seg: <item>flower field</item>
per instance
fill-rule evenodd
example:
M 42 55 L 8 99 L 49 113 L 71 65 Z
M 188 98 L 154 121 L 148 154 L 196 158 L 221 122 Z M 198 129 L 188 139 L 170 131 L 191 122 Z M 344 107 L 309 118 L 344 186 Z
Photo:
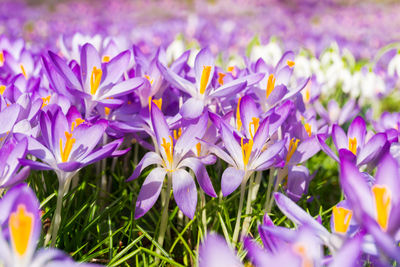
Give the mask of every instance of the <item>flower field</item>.
M 2 0 L 0 4 L 0 254 L 0 266 L 194 266 L 206 267 L 257 266 L 398 266 L 400 262 L 400 79 L 400 5 L 396 1 L 286 0 L 249 1 L 243 0 L 183 1 L 176 0 L 144 1 L 129 0 L 101 1 Z

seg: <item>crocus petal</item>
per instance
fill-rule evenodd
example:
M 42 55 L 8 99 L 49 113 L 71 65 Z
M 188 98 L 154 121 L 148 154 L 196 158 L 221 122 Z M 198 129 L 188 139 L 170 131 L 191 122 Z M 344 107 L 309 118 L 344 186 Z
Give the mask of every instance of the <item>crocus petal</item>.
M 289 101 L 284 102 L 281 106 L 277 107 L 274 111 L 269 117 L 269 136 L 272 136 L 287 118 L 289 114 L 292 110 L 294 107 L 294 105 L 292 101 L 288 100 Z
M 237 79 L 235 80 L 234 80 L 221 86 L 209 94 L 210 96 L 215 97 L 221 97 L 230 95 L 235 94 L 240 91 L 247 87 L 247 82 L 243 79 Z
M 169 69 L 168 69 L 158 62 L 157 65 L 160 71 L 163 75 L 165 80 L 172 84 L 171 85 L 184 92 L 192 96 L 193 97 L 197 95 L 196 87 L 190 82 L 181 77 Z M 211 74 L 210 77 L 212 77 Z
M 378 133 L 371 138 L 364 147 L 362 147 L 358 155 L 357 160 L 357 165 L 360 166 L 368 163 L 376 158 L 384 152 L 386 152 L 381 150 L 384 148 L 387 141 L 386 134 L 384 133 Z
M 347 158 L 340 155 L 340 181 L 342 189 L 344 192 L 353 209 L 354 215 L 358 222 L 362 222 L 363 215 L 364 211 L 371 215 L 369 216 L 374 216 L 374 200 L 372 199 L 371 190 L 368 185 L 366 181 L 353 162 L 349 161 Z
M 366 125 L 364 120 L 362 117 L 358 116 L 359 117 L 356 117 L 350 125 L 348 131 L 348 137 L 351 138 L 356 138 L 357 142 L 357 147 L 362 147 L 364 144 L 365 137 L 367 132 L 366 129 Z
M 214 74 L 214 58 L 211 52 L 208 47 L 201 49 L 200 51 L 196 56 L 194 64 L 194 68 L 196 81 L 197 88 L 200 88 L 200 83 L 204 67 L 206 66 L 210 66 L 211 68 L 210 74 L 205 88 L 207 89 L 208 86 L 211 81 Z
M 82 86 L 81 84 L 75 75 L 72 71 L 68 66 L 65 61 L 60 58 L 59 56 L 54 53 L 50 51 L 49 50 L 49 55 L 57 71 L 64 79 L 67 83 L 67 87 L 68 86 L 75 89 L 82 90 Z
M 378 168 L 376 174 L 376 179 L 375 183 L 381 185 L 385 185 L 389 188 L 394 192 L 398 192 L 396 191 L 400 189 L 400 181 L 399 177 L 400 177 L 399 163 L 394 159 L 390 153 L 387 153 L 382 159 L 380 165 L 379 163 Z M 399 196 L 392 196 L 392 201 L 400 198 L 399 197 Z
M 136 203 L 135 215 L 135 219 L 142 217 L 154 204 L 158 198 L 162 187 L 166 172 L 164 168 L 154 168 L 149 174 L 143 184 L 139 193 Z
M 38 170 L 52 170 L 54 169 L 50 166 L 44 163 L 36 161 L 34 161 L 27 159 L 19 159 L 20 164 L 25 166 L 29 166 L 33 169 Z
M 231 131 L 226 125 L 225 123 L 221 123 L 221 136 L 225 146 L 231 156 L 239 166 L 243 166 L 242 153 L 241 147 L 240 146 L 234 137 L 232 132 Z
M 168 143 L 170 134 L 169 127 L 165 119 L 164 115 L 158 107 L 157 105 L 152 102 L 151 105 L 151 119 L 153 127 L 153 129 L 155 133 L 158 145 L 161 146 L 163 140 L 161 139 L 165 138 Z
M 137 89 L 138 87 L 142 86 L 145 81 L 144 78 L 139 77 L 135 77 L 135 78 L 130 79 L 119 83 L 114 86 L 108 91 L 102 95 L 101 99 L 109 98 L 113 97 L 117 97 L 129 94 L 130 93 Z
M 302 141 L 301 142 L 298 146 L 291 158 L 289 162 L 289 164 L 296 164 L 304 162 L 310 158 L 314 155 L 319 152 L 320 148 L 320 146 L 318 141 L 314 136 L 311 137 L 306 139 Z
M 237 188 L 242 182 L 244 178 L 245 172 L 242 170 L 237 169 L 233 167 L 229 167 L 223 172 L 221 180 L 221 190 L 222 192 L 224 197 L 227 196 L 237 189 Z
M 138 164 L 134 170 L 133 174 L 125 181 L 130 181 L 135 179 L 139 177 L 140 173 L 147 167 L 151 165 L 156 164 L 160 165 L 162 164 L 162 160 L 158 154 L 154 152 L 150 151 L 151 152 L 146 153 Z
M 322 150 L 329 156 L 336 161 L 339 162 L 339 158 L 338 157 L 325 142 L 325 141 L 327 138 L 328 137 L 324 134 L 318 134 L 317 137 L 317 139 L 319 143 Z
M 282 194 L 277 192 L 278 193 L 274 193 L 275 200 L 277 205 L 282 212 L 293 222 L 298 225 L 307 225 L 313 228 L 318 233 L 320 237 L 324 239 L 329 238 L 330 233 L 319 223 L 309 214 L 302 209 L 286 196 Z
M 191 219 L 193 219 L 196 210 L 197 200 L 197 189 L 194 181 L 192 176 L 186 171 L 182 169 L 176 169 L 172 174 L 172 182 L 174 198 L 179 208 L 185 215 Z
M 191 97 L 183 104 L 180 110 L 180 114 L 181 114 L 183 118 L 188 119 L 193 119 L 197 118 L 202 114 L 204 107 L 204 102 L 203 100 L 192 97 Z
M 71 172 L 76 170 L 80 168 L 83 165 L 79 162 L 73 161 L 71 162 L 72 161 L 68 162 L 58 163 L 57 166 L 60 170 L 62 170 L 66 172 Z
M 96 69 L 101 69 L 101 62 L 100 57 L 95 47 L 89 43 L 87 43 L 82 47 L 81 52 L 81 57 L 80 59 L 82 76 L 82 80 L 84 84 L 84 88 L 89 90 L 87 93 L 90 93 L 90 82 L 92 72 L 94 67 L 98 68 Z
M 192 158 L 188 158 L 184 159 L 181 163 L 180 161 L 179 168 L 187 167 L 191 169 L 194 173 L 200 186 L 206 194 L 212 197 L 217 197 L 209 176 L 207 171 L 202 161 L 196 158 L 190 157 Z
M 192 124 L 187 127 L 177 141 L 174 149 L 175 153 L 183 157 L 184 155 L 198 143 L 197 138 L 202 138 L 206 130 L 208 121 L 208 113 L 206 112 L 202 114 L 202 115 L 195 124 Z
M 226 162 L 230 165 L 233 166 L 237 164 L 234 161 L 223 149 L 216 145 L 205 141 L 200 139 L 197 140 L 200 142 L 203 146 L 203 144 L 207 147 L 211 154 L 212 153 L 216 155 L 216 156 Z
M 360 263 L 358 262 L 361 251 L 361 247 L 363 240 L 363 235 L 357 235 L 352 238 L 351 239 L 346 241 L 344 245 L 341 248 L 335 255 L 333 258 L 333 260 L 329 266 L 332 267 L 354 266 L 359 266 Z
M 235 267 L 239 267 L 243 266 L 239 259 L 234 251 L 230 249 L 230 248 L 224 239 L 218 235 L 214 233 L 209 234 L 199 248 L 199 254 L 198 261 L 199 267 L 217 267 L 226 266 Z
M 254 118 L 258 119 L 260 113 L 253 98 L 248 95 L 245 96 L 240 99 L 240 108 L 239 106 L 240 114 L 240 118 L 242 122 L 243 127 L 245 130 L 246 136 L 250 137 L 249 128 L 253 118 Z
M 106 63 L 104 70 L 105 70 L 103 83 L 105 85 L 107 85 L 111 83 L 116 83 L 118 80 L 127 69 L 131 56 L 131 54 L 129 50 L 122 52 L 113 58 L 110 62 Z
M 268 168 L 272 165 L 274 161 L 270 161 L 280 152 L 281 152 L 284 147 L 286 140 L 281 140 L 269 146 L 266 150 L 262 152 L 258 158 L 256 159 L 252 165 L 252 169 L 261 170 L 267 169 Z M 267 165 L 264 164 L 268 162 L 269 164 Z
M 1 188 L 2 187 L 10 187 L 15 185 L 21 182 L 27 178 L 29 176 L 30 172 L 30 167 L 28 166 L 24 166 L 19 172 L 14 174 L 11 179 L 8 180 L 3 182 L 2 180 Z
M 339 126 L 335 124 L 335 125 L 332 126 L 332 139 L 335 145 L 337 150 L 345 148 L 346 149 L 347 149 L 349 148 L 349 144 L 348 139 L 343 129 Z

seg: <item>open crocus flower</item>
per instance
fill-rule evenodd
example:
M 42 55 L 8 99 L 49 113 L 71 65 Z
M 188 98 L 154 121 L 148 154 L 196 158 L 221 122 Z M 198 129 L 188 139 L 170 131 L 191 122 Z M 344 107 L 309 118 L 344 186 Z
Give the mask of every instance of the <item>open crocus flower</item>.
M 98 149 L 96 147 L 102 137 L 107 126 L 107 121 L 101 120 L 94 123 L 87 123 L 76 109 L 71 108 L 66 116 L 59 108 L 52 115 L 50 111 L 40 113 L 40 121 L 41 137 L 37 138 L 28 137 L 28 152 L 42 161 L 22 160 L 23 164 L 30 165 L 33 169 L 48 170 L 54 170 L 60 178 L 60 182 L 64 182 L 73 176 L 80 168 L 107 157 L 111 155 L 117 148 L 120 144 L 122 140 L 117 140 L 106 145 Z
M 264 76 L 264 74 L 258 73 L 241 77 L 224 84 L 217 88 L 212 88 L 211 83 L 214 76 L 214 59 L 209 49 L 208 48 L 204 48 L 197 54 L 194 65 L 195 79 L 195 83 L 190 82 L 164 66 L 160 63 L 158 66 L 165 79 L 175 87 L 183 92 L 191 96 L 182 106 L 180 112 L 183 118 L 188 119 L 198 118 L 202 113 L 205 107 L 212 103 L 212 100 L 215 99 L 228 96 L 233 95 L 242 90 L 247 86 L 251 86 L 259 82 Z
M 144 78 L 138 77 L 122 81 L 122 75 L 127 70 L 131 55 L 129 51 L 122 52 L 107 62 L 102 63 L 99 55 L 96 49 L 91 44 L 85 44 L 81 50 L 80 67 L 78 66 L 71 68 L 67 65 L 65 61 L 49 50 L 49 55 L 55 67 L 55 70 L 62 76 L 67 87 L 72 93 L 76 93 L 85 100 L 85 109 L 86 119 L 90 116 L 97 103 L 100 103 L 105 106 L 111 107 L 122 106 L 123 100 L 116 98 L 132 92 L 144 83 Z
M 367 136 L 366 124 L 362 117 L 357 116 L 349 126 L 347 135 L 341 127 L 335 124 L 332 128 L 332 138 L 338 152 L 342 149 L 349 150 L 355 159 L 357 166 L 361 166 L 367 164 L 374 166 L 383 154 L 387 152 L 389 148 L 389 144 L 387 141 L 387 137 L 385 133 L 378 133 L 374 135 L 368 140 L 366 140 Z M 339 158 L 329 147 L 325 142 L 327 135 L 319 134 L 317 137 L 323 151 L 332 158 L 338 162 L 339 162 Z
M 0 233 L 0 265 L 6 267 L 29 267 L 56 266 L 85 266 L 86 264 L 79 264 L 74 262 L 65 254 L 61 251 L 53 249 L 43 249 L 36 251 L 37 242 L 40 236 L 41 226 L 39 203 L 33 191 L 26 184 L 21 184 L 11 188 L 0 201 L 0 208 L 2 212 L 0 218 L 0 222 L 2 230 Z M 96 266 L 92 265 L 87 264 L 87 266 Z
M 181 130 L 181 134 L 176 132 L 172 134 L 162 112 L 154 102 L 151 103 L 151 119 L 156 138 L 156 142 L 157 152 L 148 152 L 142 159 L 128 180 L 136 179 L 145 168 L 150 165 L 159 165 L 153 169 L 147 177 L 140 191 L 136 204 L 135 219 L 142 217 L 154 204 L 160 193 L 166 174 L 168 174 L 168 179 L 172 179 L 172 187 L 175 201 L 182 212 L 190 218 L 193 218 L 196 210 L 197 200 L 197 189 L 193 177 L 184 168 L 190 168 L 194 173 L 200 186 L 206 194 L 216 198 L 215 192 L 207 172 L 201 160 L 195 157 L 190 157 L 191 150 L 198 142 L 197 138 L 201 138 L 204 134 L 206 130 L 208 119 L 208 113 L 206 112 L 201 116 L 195 124 L 190 125 L 185 129 Z
M 208 146 L 209 150 L 230 165 L 222 174 L 221 185 L 221 189 L 224 196 L 231 194 L 242 182 L 245 183 L 251 174 L 255 171 L 260 171 L 268 169 L 275 164 L 275 157 L 284 147 L 285 140 L 280 140 L 273 144 L 267 143 L 269 136 L 268 124 L 269 122 L 269 117 L 267 117 L 254 129 L 253 138 L 247 139 L 243 137 L 237 140 L 234 134 L 226 124 L 225 122 L 221 121 L 220 130 L 220 134 L 226 151 L 218 146 L 204 141 L 200 141 Z
M 358 223 L 364 227 L 374 238 L 377 246 L 381 248 L 387 255 L 399 261 L 400 259 L 400 250 L 397 245 L 398 241 L 397 234 L 400 228 L 400 196 L 398 193 L 400 189 L 400 171 L 398 162 L 388 153 L 383 156 L 376 173 L 375 178 L 371 185 L 359 171 L 352 161 L 350 161 L 343 151 L 341 151 L 340 178 L 341 185 L 347 199 L 353 211 L 354 216 Z
M 255 89 L 254 91 L 257 95 L 261 106 L 266 113 L 270 108 L 280 104 L 287 100 L 295 97 L 308 83 L 309 79 L 303 79 L 299 81 L 295 89 L 290 89 L 288 88 L 293 69 L 295 65 L 294 58 L 294 53 L 288 50 L 282 57 L 275 67 L 268 66 L 261 58 L 255 64 L 254 68 L 256 72 L 266 73 L 266 76 L 259 83 L 259 87 L 262 89 Z

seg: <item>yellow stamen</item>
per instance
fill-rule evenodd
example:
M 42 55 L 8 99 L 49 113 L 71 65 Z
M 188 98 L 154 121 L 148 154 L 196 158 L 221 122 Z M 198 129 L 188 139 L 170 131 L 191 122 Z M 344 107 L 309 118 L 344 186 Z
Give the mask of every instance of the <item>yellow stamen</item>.
M 253 140 L 251 139 L 249 139 L 248 143 L 244 144 L 243 142 L 243 138 L 241 138 L 241 146 L 243 161 L 245 167 L 246 167 L 249 161 L 252 150 L 253 144 Z
M 224 83 L 224 78 L 226 75 L 226 74 L 219 72 L 218 75 L 218 83 L 221 85 L 225 84 Z
M 275 83 L 276 79 L 273 74 L 270 74 L 268 80 L 267 84 L 266 97 L 268 98 L 270 94 L 271 94 L 275 87 Z
M 151 79 L 151 77 L 147 75 L 144 75 L 144 76 L 150 83 L 152 85 L 154 81 L 154 79 Z
M 307 123 L 304 124 L 305 129 L 309 136 L 310 138 L 312 134 L 311 128 L 312 129 L 311 125 Z
M 109 109 L 111 108 L 105 107 L 105 115 L 108 116 L 109 115 L 111 110 Z
M 249 124 L 249 132 L 252 140 L 254 137 L 254 136 L 258 129 L 259 125 L 259 118 L 253 117 L 251 122 Z M 252 131 L 252 125 L 255 127 L 253 127 L 254 131 L 253 133 Z
M 42 97 L 42 101 L 43 101 L 41 108 L 45 107 L 46 106 L 50 103 L 51 97 L 51 95 L 46 96 L 48 97 Z
M 23 65 L 21 63 L 20 66 L 22 73 L 27 80 L 27 74 Z
M 85 120 L 81 118 L 76 118 L 75 121 L 74 120 L 71 124 L 71 133 L 73 132 L 75 128 L 84 122 Z
M 235 67 L 233 66 L 228 66 L 227 71 L 233 74 L 233 73 L 235 69 Z
M 334 206 L 332 210 L 332 213 L 334 225 L 334 231 L 337 233 L 344 234 L 347 232 L 352 216 L 352 210 L 351 210 L 341 207 Z
M 1 85 L 0 88 L 0 93 L 2 96 L 5 90 L 6 90 L 6 86 L 5 85 Z
M 178 139 L 182 134 L 182 128 L 179 128 L 178 131 L 176 130 L 173 131 L 174 139 L 177 140 L 178 140 Z
M 171 142 L 169 142 L 167 143 L 165 138 L 162 138 L 163 144 L 162 142 L 161 147 L 163 147 L 168 161 L 171 166 L 173 162 L 173 141 L 172 136 L 169 136 Z
M 3 51 L 0 51 L 0 67 L 4 65 L 4 60 L 5 62 L 4 55 Z
M 295 253 L 297 253 L 302 259 L 302 267 L 312 267 L 313 265 L 313 264 L 312 260 L 308 257 L 307 253 L 307 249 L 306 248 L 303 244 L 299 243 L 295 243 L 293 247 Z
M 200 157 L 201 153 L 201 143 L 197 143 L 196 146 L 197 156 Z
M 32 213 L 26 211 L 26 206 L 23 204 L 19 204 L 16 211 L 12 213 L 9 218 L 9 224 L 10 234 L 13 246 L 18 255 L 22 256 L 26 253 L 32 233 L 34 221 L 34 217 Z
M 294 67 L 295 63 L 294 61 L 288 60 L 287 59 L 287 64 L 290 68 Z
M 297 148 L 299 140 L 300 139 L 292 138 L 290 141 L 289 145 L 288 152 L 286 159 L 286 162 L 289 162 Z
M 91 74 L 90 85 L 90 91 L 91 95 L 95 95 L 97 91 L 101 81 L 102 75 L 102 70 L 94 66 Z
M 383 185 L 376 185 L 372 186 L 372 191 L 374 195 L 374 197 L 376 208 L 377 217 L 376 219 L 381 228 L 385 231 L 387 230 L 389 217 L 391 209 L 391 193 L 390 189 Z
M 110 61 L 110 56 L 106 56 L 108 55 L 104 56 L 103 55 L 102 62 L 105 63 L 106 63 Z
M 355 156 L 357 152 L 357 141 L 356 137 L 352 138 L 349 138 L 349 149 Z
M 238 100 L 237 108 L 236 113 L 236 119 L 237 129 L 239 132 L 242 126 L 242 124 L 240 114 L 240 108 L 241 96 Z
M 151 95 L 148 99 L 149 103 L 149 112 L 151 112 L 151 102 L 153 102 L 161 111 L 162 103 L 162 98 L 158 99 L 159 100 L 153 99 L 152 99 Z
M 200 94 L 204 94 L 207 86 L 208 84 L 209 79 L 211 71 L 211 66 L 203 66 L 203 69 L 200 82 Z
M 72 134 L 68 132 L 65 132 L 66 141 L 64 149 L 63 150 L 63 145 L 62 138 L 60 138 L 60 150 L 61 158 L 62 162 L 67 162 L 73 146 L 76 140 L 75 138 L 72 138 Z

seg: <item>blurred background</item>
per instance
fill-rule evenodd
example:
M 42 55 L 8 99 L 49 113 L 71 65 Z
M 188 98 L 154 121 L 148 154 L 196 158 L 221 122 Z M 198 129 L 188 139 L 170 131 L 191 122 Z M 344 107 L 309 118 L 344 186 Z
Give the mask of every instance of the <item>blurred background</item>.
M 236 53 L 242 51 L 255 39 L 264 43 L 275 40 L 286 49 L 297 50 L 304 47 L 317 55 L 333 41 L 341 48 L 349 49 L 356 58 L 371 58 L 383 45 L 400 40 L 400 3 L 396 1 L 376 1 L 336 0 L 322 1 L 312 0 L 298 1 L 294 0 L 276 1 L 223 0 L 201 1 L 174 0 L 154 1 L 132 1 L 127 0 L 95 1 L 5 0 L 0 2 L 0 34 L 5 34 L 12 38 L 23 38 L 29 43 L 39 43 L 45 45 L 55 44 L 54 39 L 61 35 L 68 36 L 76 32 L 89 35 L 95 34 L 117 36 L 124 36 L 134 42 L 143 42 L 147 45 L 165 45 L 177 38 L 184 38 L 186 43 L 203 46 L 208 45 L 214 50 L 222 50 Z

